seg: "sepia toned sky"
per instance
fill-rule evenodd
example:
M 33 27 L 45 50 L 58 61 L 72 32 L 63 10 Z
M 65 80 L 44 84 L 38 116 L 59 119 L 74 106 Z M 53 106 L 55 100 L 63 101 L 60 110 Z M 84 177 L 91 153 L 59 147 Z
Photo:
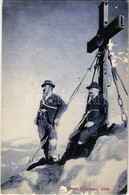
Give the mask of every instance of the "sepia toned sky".
M 47 79 L 52 79 L 56 86 L 54 93 L 57 93 L 67 102 L 71 94 L 80 81 L 87 69 L 90 65 L 95 57 L 96 51 L 91 54 L 87 54 L 87 48 L 86 43 L 96 35 L 98 28 L 98 7 L 101 1 L 54 1 L 32 0 L 3 0 L 2 41 L 2 137 L 6 138 L 26 136 L 37 136 L 36 126 L 32 123 L 36 115 L 42 93 L 41 84 Z M 128 29 L 127 23 L 128 7 L 127 3 L 123 1 L 111 1 L 109 5 L 109 24 L 118 14 L 125 15 L 125 29 L 112 38 L 114 52 L 117 57 L 116 60 L 117 68 L 127 88 L 127 47 L 128 41 L 127 37 Z M 64 122 L 62 127 L 64 128 L 63 133 L 68 129 L 72 132 L 72 128 L 79 120 L 84 110 L 87 94 L 85 87 L 91 83 L 91 73 L 89 73 L 80 90 L 75 99 L 70 106 L 68 111 L 64 115 L 62 119 Z M 111 94 L 116 93 L 112 89 Z M 122 95 L 125 95 L 122 90 Z

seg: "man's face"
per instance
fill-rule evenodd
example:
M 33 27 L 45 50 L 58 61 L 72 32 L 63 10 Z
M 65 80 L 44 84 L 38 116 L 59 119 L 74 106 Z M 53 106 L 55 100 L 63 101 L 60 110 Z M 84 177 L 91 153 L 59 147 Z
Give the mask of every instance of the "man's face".
M 99 91 L 99 89 L 95 88 L 91 88 L 90 91 L 90 96 L 92 97 L 96 97 L 94 96 L 98 95 Z
M 43 88 L 43 93 L 46 94 L 50 93 L 53 89 L 54 88 L 50 85 L 45 85 Z

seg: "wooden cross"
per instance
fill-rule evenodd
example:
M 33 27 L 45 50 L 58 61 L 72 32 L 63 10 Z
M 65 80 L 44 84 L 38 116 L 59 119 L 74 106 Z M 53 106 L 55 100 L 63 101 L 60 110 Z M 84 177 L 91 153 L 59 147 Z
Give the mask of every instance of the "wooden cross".
M 120 31 L 124 28 L 124 16 L 120 15 L 113 20 L 109 25 L 108 22 L 108 4 L 109 4 L 108 0 L 105 0 L 100 4 L 99 9 L 99 28 L 96 36 L 90 40 L 87 44 L 87 51 L 88 53 L 92 53 L 94 51 L 98 48 L 99 48 L 99 52 L 101 55 L 99 59 L 100 70 L 99 81 L 98 81 L 101 88 L 100 94 L 104 94 L 103 95 L 107 100 L 107 96 L 108 78 L 108 65 L 107 65 L 105 57 L 106 57 L 106 51 L 107 45 L 110 39 Z

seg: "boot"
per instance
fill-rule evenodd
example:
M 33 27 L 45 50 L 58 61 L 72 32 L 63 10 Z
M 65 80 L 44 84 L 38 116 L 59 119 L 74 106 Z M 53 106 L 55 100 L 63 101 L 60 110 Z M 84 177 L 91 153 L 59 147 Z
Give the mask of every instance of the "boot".
M 27 171 L 29 171 L 38 166 L 40 166 L 46 164 L 46 159 L 44 157 L 42 158 L 37 162 L 30 165 L 27 169 Z
M 55 164 L 55 163 L 52 157 L 51 157 L 47 159 L 47 163 L 48 165 L 52 165 Z
M 65 162 L 71 158 L 67 156 L 65 152 L 61 159 L 56 162 L 56 164 L 58 164 L 60 166 L 66 164 L 64 163 L 67 163 Z
M 61 158 L 57 163 L 59 165 L 64 165 L 68 159 L 69 160 L 72 156 L 73 152 L 76 146 L 76 143 L 72 141 L 71 141 L 67 144 L 66 151 L 65 152 Z

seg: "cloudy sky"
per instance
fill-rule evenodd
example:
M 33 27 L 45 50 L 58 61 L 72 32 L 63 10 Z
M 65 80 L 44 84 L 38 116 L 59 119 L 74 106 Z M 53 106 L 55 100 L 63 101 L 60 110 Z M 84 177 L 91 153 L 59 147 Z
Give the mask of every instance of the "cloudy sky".
M 67 102 L 71 94 L 88 68 L 95 57 L 96 51 L 91 54 L 87 54 L 87 42 L 96 35 L 98 28 L 98 7 L 101 1 L 55 1 L 33 0 L 4 0 L 3 3 L 2 50 L 2 137 L 35 136 L 37 136 L 36 126 L 33 123 L 42 93 L 41 85 L 45 79 L 52 79 L 56 86 L 55 92 L 61 95 L 62 98 Z M 117 68 L 127 88 L 127 46 L 128 42 L 127 35 L 127 17 L 128 11 L 127 3 L 123 1 L 112 1 L 109 5 L 109 23 L 119 14 L 125 15 L 125 28 L 112 39 L 114 45 L 113 50 L 117 57 L 116 60 Z M 80 118 L 84 110 L 87 92 L 85 88 L 91 81 L 91 74 L 88 75 L 77 96 L 70 106 L 69 110 L 64 115 L 64 125 L 67 122 L 67 128 L 71 128 L 67 121 L 73 121 L 71 123 L 75 125 Z

